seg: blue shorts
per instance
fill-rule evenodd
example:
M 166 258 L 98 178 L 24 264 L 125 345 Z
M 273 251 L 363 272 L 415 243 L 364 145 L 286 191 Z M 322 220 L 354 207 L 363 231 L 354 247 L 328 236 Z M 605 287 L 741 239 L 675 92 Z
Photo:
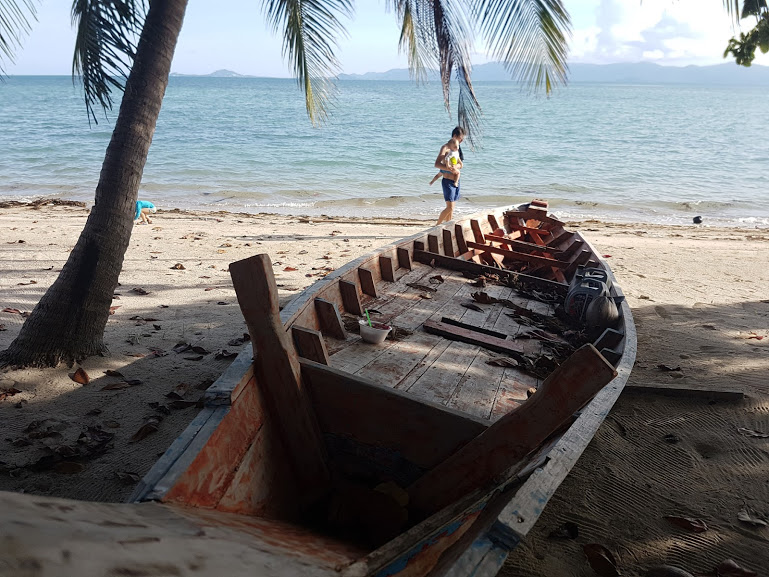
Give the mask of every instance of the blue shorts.
M 460 197 L 460 188 L 459 184 L 455 184 L 453 180 L 444 177 L 442 180 L 442 186 L 444 198 L 446 202 L 453 202 L 457 201 Z

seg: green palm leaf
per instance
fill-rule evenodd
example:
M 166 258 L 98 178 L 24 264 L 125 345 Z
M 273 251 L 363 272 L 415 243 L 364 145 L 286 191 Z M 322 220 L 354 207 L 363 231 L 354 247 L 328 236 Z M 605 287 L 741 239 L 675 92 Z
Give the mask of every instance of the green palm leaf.
M 557 84 L 565 84 L 567 74 L 567 39 L 570 35 L 570 18 L 560 0 L 476 0 L 475 13 L 484 35 L 488 40 L 493 56 L 503 61 L 507 69 L 514 78 L 522 80 L 537 88 L 544 87 L 548 94 Z
M 438 51 L 434 30 L 434 18 L 432 2 L 427 0 L 390 0 L 387 6 L 396 12 L 401 29 L 399 44 L 399 50 L 407 53 L 410 76 L 418 82 L 426 81 L 429 70 L 438 63 L 436 57 Z
M 456 79 L 459 88 L 458 107 L 458 125 L 464 127 L 471 147 L 480 142 L 480 126 L 481 110 L 472 85 L 471 78 L 472 65 L 470 57 L 473 35 L 465 8 L 466 3 L 459 0 L 433 0 L 435 31 L 438 48 L 439 69 L 444 95 L 444 103 L 449 107 L 450 86 L 452 71 L 456 69 Z
M 334 53 L 337 35 L 347 33 L 338 16 L 350 17 L 353 13 L 351 0 L 263 0 L 263 5 L 268 21 L 276 32 L 282 32 L 284 39 L 283 54 L 290 62 L 300 87 L 304 90 L 307 112 L 312 123 L 317 125 L 326 118 L 334 87 L 331 78 L 339 73 L 339 64 Z
M 122 91 L 126 79 L 131 68 L 147 7 L 144 0 L 73 0 L 72 19 L 77 31 L 73 65 L 73 76 L 79 76 L 82 81 L 87 111 L 94 122 L 98 122 L 94 110 L 97 105 L 105 111 L 112 109 L 113 99 L 112 90 Z
M 400 47 L 407 52 L 411 76 L 419 80 L 426 77 L 427 70 L 433 65 L 437 64 L 440 76 L 446 108 L 450 111 L 451 78 L 455 71 L 459 90 L 458 105 L 458 124 L 466 129 L 471 146 L 480 140 L 480 107 L 472 86 L 470 52 L 473 36 L 466 1 L 458 0 L 391 0 L 389 5 L 396 11 L 401 27 Z
M 35 6 L 32 0 L 0 0 L 0 73 L 4 73 L 4 63 L 13 63 L 15 50 L 21 46 L 21 40 L 23 35 L 28 33 L 30 29 L 29 18 L 35 18 Z

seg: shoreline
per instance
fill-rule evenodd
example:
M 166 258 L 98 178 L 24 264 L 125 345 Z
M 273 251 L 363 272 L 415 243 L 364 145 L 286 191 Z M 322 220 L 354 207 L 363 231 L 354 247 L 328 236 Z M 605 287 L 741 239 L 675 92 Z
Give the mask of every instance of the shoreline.
M 195 217 L 202 220 L 229 217 L 256 219 L 295 219 L 304 224 L 336 223 L 409 226 L 433 226 L 442 207 L 436 206 L 436 217 L 412 218 L 397 216 L 383 216 L 379 215 L 363 216 L 339 216 L 324 214 L 313 215 L 299 212 L 290 214 L 279 212 L 251 212 L 225 209 L 213 210 L 181 208 L 158 208 L 157 216 L 170 216 Z M 769 225 L 751 225 L 711 224 L 705 220 L 700 224 L 690 223 L 657 223 L 638 220 L 613 220 L 587 216 L 583 218 L 562 218 L 563 222 L 569 227 L 593 224 L 611 228 L 639 228 L 684 230 L 727 231 L 738 233 L 753 233 L 757 231 L 769 231 Z M 89 205 L 83 201 L 45 197 L 29 201 L 18 201 L 14 200 L 0 201 L 0 211 L 12 209 L 38 209 L 58 207 L 82 208 L 87 214 L 90 210 Z M 476 211 L 459 214 L 456 219 L 465 218 Z M 557 215 L 559 211 L 552 210 Z
M 750 228 L 605 223 L 591 219 L 572 223 L 609 262 L 633 312 L 638 334 L 638 357 L 628 384 L 656 384 L 704 390 L 737 387 L 747 395 L 741 402 L 711 402 L 705 394 L 673 399 L 627 390 L 546 509 L 529 540 L 509 558 L 511 575 L 568 577 L 579 567 L 589 572 L 581 546 L 587 542 L 603 543 L 617 555 L 624 573 L 673 560 L 693 573 L 705 573 L 728 557 L 753 570 L 769 565 L 769 551 L 757 551 L 754 541 L 769 539 L 768 528 L 744 527 L 736 516 L 744 508 L 769 522 L 762 479 L 769 478 L 769 440 L 741 435 L 738 428 L 769 432 L 769 305 L 765 288 L 769 283 L 769 234 Z M 432 221 L 356 217 L 343 220 L 268 214 L 166 210 L 153 215 L 152 225 L 135 225 L 104 337 L 111 353 L 86 359 L 80 365 L 92 379 L 85 387 L 69 378 L 74 368 L 0 370 L 0 388 L 21 391 L 0 401 L 0 490 L 109 502 L 125 501 L 138 481 L 198 413 L 194 403 L 231 362 L 228 355 L 250 345 L 241 340 L 246 329 L 227 270 L 230 262 L 265 252 L 272 258 L 282 304 L 330 271 L 370 251 L 433 225 Z M 9 345 L 39 298 L 56 278 L 86 221 L 88 210 L 82 206 L 44 206 L 0 208 L 0 350 Z M 109 450 L 68 469 L 35 471 L 31 466 L 55 446 L 74 444 L 87 427 L 97 427 L 112 436 Z M 709 527 L 707 546 L 663 521 L 666 514 L 702 518 Z M 579 524 L 580 540 L 551 540 L 547 535 L 567 520 Z M 161 417 L 158 430 L 137 441 L 130 441 L 148 417 Z M 28 428 L 38 420 L 56 434 L 46 438 L 29 438 Z M 173 351 L 182 342 L 205 351 L 195 356 Z M 124 388 L 108 371 L 117 371 L 137 385 Z M 169 407 L 169 393 L 182 396 L 184 408 Z M 666 434 L 677 437 L 675 445 L 665 440 Z

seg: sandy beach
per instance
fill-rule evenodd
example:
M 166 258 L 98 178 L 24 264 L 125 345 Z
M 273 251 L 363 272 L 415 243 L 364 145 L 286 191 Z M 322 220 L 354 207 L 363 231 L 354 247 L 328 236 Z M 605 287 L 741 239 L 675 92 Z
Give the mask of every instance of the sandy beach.
M 700 575 L 711 571 L 719 562 L 730 558 L 757 572 L 769 567 L 769 527 L 738 518 L 769 522 L 769 296 L 769 230 L 657 226 L 587 221 L 569 224 L 583 233 L 609 261 L 633 311 L 638 331 L 638 358 L 627 389 L 572 472 L 546 508 L 530 539 L 512 554 L 503 575 L 594 576 L 581 550 L 585 543 L 601 543 L 613 552 L 624 575 L 640 575 L 651 565 L 666 563 Z M 91 378 L 85 387 L 69 377 L 78 367 L 0 371 L 0 389 L 21 391 L 0 400 L 0 490 L 100 501 L 120 502 L 197 413 L 195 402 L 242 348 L 245 327 L 227 269 L 229 263 L 261 252 L 271 256 L 283 303 L 331 270 L 366 252 L 431 226 L 432 222 L 391 219 L 333 219 L 223 213 L 160 211 L 151 225 L 135 226 L 104 337 L 111 354 L 86 359 L 81 367 Z M 85 223 L 87 209 L 70 206 L 0 208 L 0 349 L 6 348 L 18 333 L 25 316 L 57 276 Z M 111 448 L 76 469 L 35 470 L 47 447 L 72 442 L 94 424 L 114 435 Z M 708 530 L 699 534 L 671 525 L 664 516 L 692 517 L 706 522 Z M 580 528 L 577 539 L 554 539 L 550 533 L 569 520 Z M 162 417 L 155 433 L 131 441 L 148 416 Z M 692 389 L 677 398 L 642 388 L 649 385 Z M 744 400 L 719 399 L 708 391 L 744 392 Z M 47 430 L 50 434 L 30 440 L 30 430 Z

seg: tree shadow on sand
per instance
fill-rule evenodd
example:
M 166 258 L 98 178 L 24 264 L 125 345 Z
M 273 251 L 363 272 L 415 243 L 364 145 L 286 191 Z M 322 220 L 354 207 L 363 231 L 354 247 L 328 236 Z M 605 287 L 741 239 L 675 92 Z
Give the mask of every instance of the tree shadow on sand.
M 660 563 L 673 564 L 695 573 L 705 573 L 725 558 L 734 558 L 743 566 L 755 569 L 769 565 L 769 529 L 747 526 L 736 518 L 742 508 L 766 520 L 769 515 L 769 440 L 744 436 L 739 428 L 769 432 L 769 385 L 765 379 L 769 363 L 769 303 L 747 302 L 735 305 L 686 307 L 652 304 L 633 310 L 639 333 L 639 357 L 625 392 L 563 485 L 559 488 L 528 540 L 512 553 L 502 575 L 594 575 L 581 550 L 584 544 L 598 541 L 612 550 L 624 574 L 643 574 L 643 568 Z M 5 466 L 0 478 L 0 489 L 91 500 L 121 501 L 198 412 L 197 407 L 172 408 L 169 394 L 176 392 L 183 400 L 198 401 L 206 387 L 224 371 L 232 359 L 215 359 L 217 346 L 242 336 L 245 328 L 236 303 L 222 308 L 207 293 L 170 309 L 132 308 L 130 314 L 142 320 L 118 317 L 115 322 L 128 323 L 143 339 L 112 352 L 122 364 L 123 381 L 143 376 L 141 384 L 113 390 L 103 388 L 122 381 L 103 372 L 111 357 L 87 359 L 83 365 L 93 379 L 85 387 L 69 380 L 67 367 L 37 372 L 43 378 L 57 381 L 56 394 L 44 399 L 29 397 L 29 406 L 15 407 L 21 394 L 0 402 L 2 460 L 11 463 L 19 438 L 33 441 L 35 452 L 23 446 L 25 460 L 37 459 L 52 447 L 74 443 L 91 426 L 113 434 L 108 450 L 89 459 L 74 459 L 83 469 L 34 471 L 34 467 Z M 700 392 L 690 398 L 672 398 L 631 389 L 636 382 L 685 387 L 689 382 L 716 389 L 725 386 L 743 388 L 747 398 L 734 401 L 715 400 Z M 204 307 L 216 307 L 216 317 L 201 336 L 197 327 L 186 328 L 206 354 L 172 351 L 179 340 L 196 344 L 179 333 L 183 318 Z M 703 533 L 688 532 L 664 521 L 666 515 L 704 519 L 710 529 Z M 578 524 L 580 533 L 577 540 L 552 540 L 547 534 L 567 520 Z M 30 439 L 29 423 L 44 418 L 56 419 L 47 425 L 55 435 Z M 156 430 L 142 440 L 130 440 L 151 417 L 163 417 Z M 682 368 L 678 371 L 662 371 L 659 364 Z M 171 287 L 159 285 L 147 288 L 159 292 Z M 227 348 L 238 352 L 249 344 Z M 36 414 L 32 416 L 28 408 L 34 403 Z M 13 379 L 14 371 L 0 376 Z
M 668 563 L 695 574 L 710 573 L 719 562 L 732 557 L 742 566 L 757 571 L 769 566 L 769 528 L 740 522 L 737 515 L 743 509 L 769 522 L 769 439 L 749 436 L 739 429 L 769 432 L 769 303 L 758 301 L 719 306 L 699 304 L 689 307 L 656 304 L 633 309 L 638 331 L 638 359 L 624 392 L 564 484 L 558 489 L 526 543 L 512 553 L 501 575 L 594 576 L 582 551 L 584 543 L 600 542 L 613 552 L 623 574 L 642 575 L 647 567 Z M 742 390 L 746 398 L 738 400 L 718 400 L 700 390 L 679 398 L 635 388 L 635 384 L 664 387 Z M 664 516 L 702 518 L 709 530 L 698 534 L 671 525 Z M 552 539 L 547 535 L 568 520 L 580 526 L 577 540 Z M 662 370 L 661 364 L 681 371 Z

